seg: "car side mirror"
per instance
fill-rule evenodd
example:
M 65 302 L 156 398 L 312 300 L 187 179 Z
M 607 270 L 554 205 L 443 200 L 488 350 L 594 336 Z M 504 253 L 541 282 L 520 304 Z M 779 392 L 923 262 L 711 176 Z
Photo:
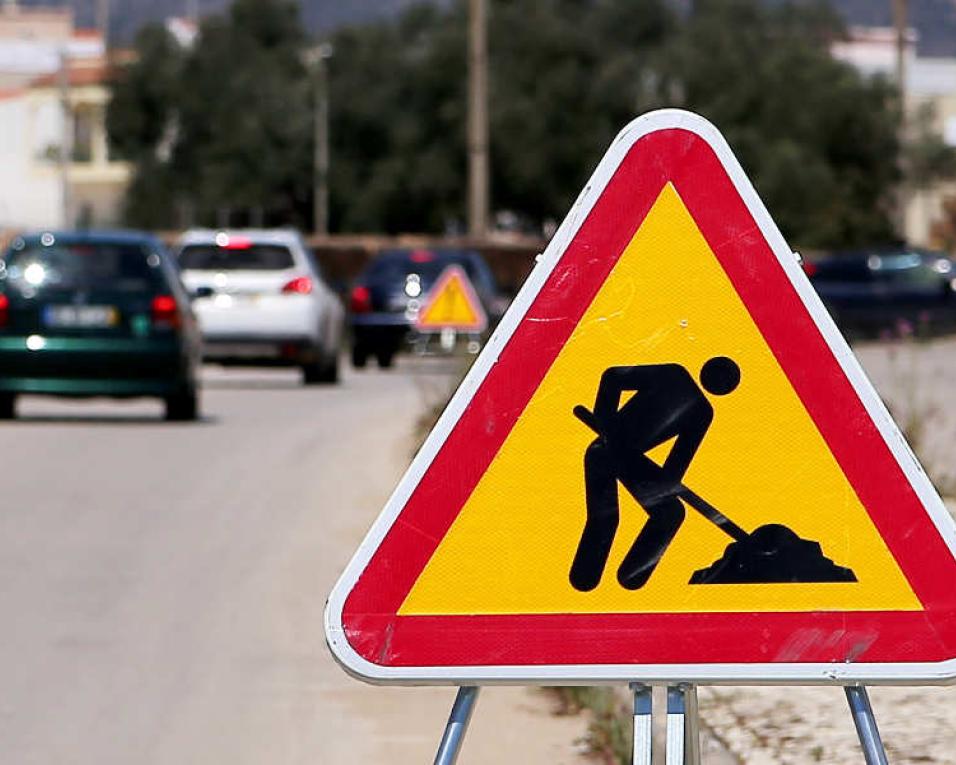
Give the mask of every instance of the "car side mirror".
M 209 286 L 201 286 L 194 289 L 191 294 L 192 300 L 211 297 L 215 294 L 215 290 Z

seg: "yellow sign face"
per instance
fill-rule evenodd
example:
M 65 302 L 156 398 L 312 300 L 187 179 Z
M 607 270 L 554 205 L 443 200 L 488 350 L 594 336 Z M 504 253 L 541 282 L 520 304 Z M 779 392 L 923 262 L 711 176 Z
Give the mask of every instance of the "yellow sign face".
M 399 615 L 574 614 L 850 611 L 916 611 L 922 606 L 672 184 L 667 184 L 400 607 Z M 642 559 L 653 573 L 629 571 L 622 564 L 644 527 L 675 516 L 673 501 L 667 513 L 658 513 L 639 482 L 602 477 L 601 424 L 585 424 L 606 370 L 637 374 L 646 366 L 702 381 L 712 411 L 683 474 L 683 524 L 659 532 L 668 538 L 659 554 Z M 700 572 L 727 554 L 734 526 L 749 533 L 771 524 L 787 527 L 803 540 L 819 541 L 821 553 L 848 575 L 811 582 L 699 583 Z M 588 518 L 589 492 L 617 490 L 619 525 L 602 522 L 613 538 L 602 569 L 573 583 L 569 575 Z M 740 378 L 715 395 L 701 371 L 714 358 L 733 359 Z M 649 464 L 664 465 L 686 444 L 678 434 L 644 453 Z M 467 304 L 448 286 L 449 296 L 429 306 L 442 319 Z M 642 396 L 644 381 L 619 392 L 615 413 Z M 729 527 L 718 523 L 723 516 L 733 519 Z
M 487 321 L 483 308 L 465 272 L 459 266 L 450 266 L 441 275 L 419 313 L 416 325 L 419 329 L 432 329 L 436 330 L 446 328 L 479 332 L 485 328 Z

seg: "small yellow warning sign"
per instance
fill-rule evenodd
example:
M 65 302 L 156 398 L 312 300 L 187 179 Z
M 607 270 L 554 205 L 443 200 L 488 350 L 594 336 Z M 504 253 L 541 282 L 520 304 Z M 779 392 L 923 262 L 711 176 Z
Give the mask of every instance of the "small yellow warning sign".
M 439 331 L 443 329 L 451 329 L 467 332 L 482 332 L 487 325 L 487 318 L 479 298 L 465 272 L 460 266 L 452 265 L 445 269 L 430 292 L 418 314 L 416 326 L 419 330 L 430 331 Z

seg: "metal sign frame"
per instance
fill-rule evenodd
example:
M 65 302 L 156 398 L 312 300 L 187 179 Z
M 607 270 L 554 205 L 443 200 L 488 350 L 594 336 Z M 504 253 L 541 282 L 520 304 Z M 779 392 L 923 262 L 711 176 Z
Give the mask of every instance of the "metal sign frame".
M 678 129 L 695 134 L 712 149 L 803 305 L 924 508 L 950 554 L 956 559 L 956 525 L 803 272 L 797 255 L 791 251 L 723 137 L 711 123 L 692 113 L 668 109 L 650 113 L 632 121 L 616 138 L 515 299 L 331 593 L 325 613 L 326 638 L 335 658 L 349 674 L 374 683 L 471 685 L 476 684 L 585 684 L 619 682 L 725 684 L 879 684 L 946 684 L 956 679 L 956 656 L 940 661 L 882 663 L 847 662 L 805 663 L 748 662 L 734 663 L 599 664 L 440 666 L 386 666 L 368 661 L 351 646 L 342 623 L 346 599 L 484 380 L 489 373 L 620 165 L 636 142 L 655 131 Z

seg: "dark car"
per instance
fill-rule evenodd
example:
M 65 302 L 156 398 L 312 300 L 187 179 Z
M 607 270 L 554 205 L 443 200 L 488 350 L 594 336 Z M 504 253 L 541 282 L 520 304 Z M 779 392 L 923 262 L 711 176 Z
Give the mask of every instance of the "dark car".
M 467 276 L 489 320 L 493 324 L 502 314 L 502 302 L 492 272 L 483 258 L 475 251 L 460 249 L 394 249 L 382 251 L 367 267 L 358 279 L 351 293 L 350 306 L 350 321 L 352 333 L 352 358 L 354 366 L 363 367 L 369 357 L 374 356 L 382 368 L 390 366 L 396 352 L 415 335 L 413 325 L 422 301 L 443 272 L 450 266 L 459 266 Z
M 141 233 L 83 233 L 46 233 L 16 238 L 0 262 L 0 418 L 13 418 L 17 394 L 49 394 L 63 396 L 159 397 L 164 401 L 167 420 L 193 420 L 198 414 L 197 383 L 201 344 L 197 326 L 173 261 L 157 239 Z
M 944 254 L 916 248 L 893 248 L 854 251 L 836 254 L 821 260 L 805 263 L 805 269 L 819 295 L 842 330 L 851 334 L 872 335 L 887 332 L 939 331 L 956 327 L 956 264 Z

